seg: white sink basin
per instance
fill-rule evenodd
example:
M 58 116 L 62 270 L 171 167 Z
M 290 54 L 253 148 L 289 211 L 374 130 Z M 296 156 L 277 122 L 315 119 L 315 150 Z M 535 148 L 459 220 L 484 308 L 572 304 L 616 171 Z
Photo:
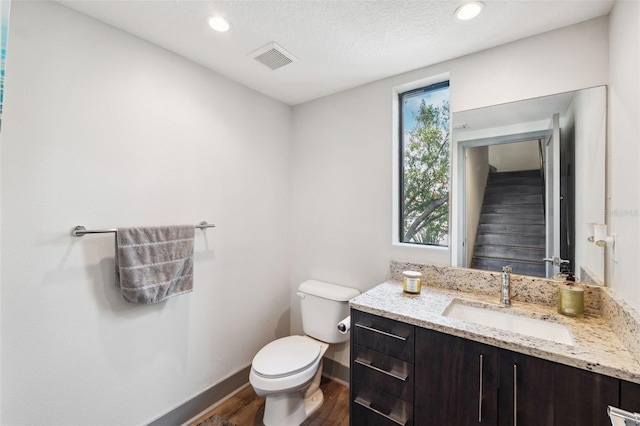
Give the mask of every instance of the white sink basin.
M 458 319 L 464 321 L 525 335 L 568 345 L 574 345 L 573 339 L 569 330 L 566 325 L 560 323 L 518 315 L 504 310 L 497 310 L 469 305 L 455 300 L 447 307 L 443 315 L 447 317 Z

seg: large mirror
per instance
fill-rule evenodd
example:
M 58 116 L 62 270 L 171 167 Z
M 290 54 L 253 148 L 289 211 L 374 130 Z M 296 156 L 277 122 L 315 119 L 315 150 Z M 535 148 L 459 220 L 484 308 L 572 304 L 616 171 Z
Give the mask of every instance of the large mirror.
M 452 264 L 461 267 L 501 271 L 503 266 L 511 265 L 514 273 L 545 277 L 551 277 L 561 271 L 572 271 L 582 282 L 604 284 L 604 249 L 588 241 L 593 234 L 594 224 L 603 224 L 605 219 L 606 91 L 603 86 L 499 105 L 452 113 L 454 155 L 453 160 L 453 174 L 457 184 L 452 217 L 454 229 Z

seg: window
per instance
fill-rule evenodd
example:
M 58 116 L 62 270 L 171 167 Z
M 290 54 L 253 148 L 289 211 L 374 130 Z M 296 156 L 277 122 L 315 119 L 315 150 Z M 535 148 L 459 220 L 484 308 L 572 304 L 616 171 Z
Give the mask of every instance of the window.
M 447 81 L 399 94 L 400 184 L 400 231 L 399 242 L 429 245 L 448 246 L 449 234 L 449 171 L 450 167 L 449 82 Z

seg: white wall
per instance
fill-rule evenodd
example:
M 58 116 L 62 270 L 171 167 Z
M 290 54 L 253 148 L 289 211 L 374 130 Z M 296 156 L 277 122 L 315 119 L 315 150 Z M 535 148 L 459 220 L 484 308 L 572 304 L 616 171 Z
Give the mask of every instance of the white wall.
M 540 168 L 540 158 L 538 140 L 494 145 L 489 147 L 489 161 L 490 165 L 496 167 L 498 172 L 503 172 L 529 170 L 535 170 Z
M 607 117 L 606 108 L 606 87 L 597 87 L 587 90 L 583 90 L 576 93 L 564 119 L 570 121 L 573 129 L 575 142 L 575 159 L 573 172 L 575 176 L 575 244 L 575 254 L 574 271 L 580 275 L 580 268 L 586 268 L 591 276 L 601 282 L 605 282 L 604 267 L 604 261 L 605 251 L 594 244 L 585 244 L 589 236 L 593 235 L 593 228 L 586 224 L 605 223 L 605 181 L 600 177 L 605 176 L 606 138 L 606 121 Z
M 147 423 L 247 365 L 260 347 L 277 336 L 289 333 L 289 257 L 291 108 L 222 78 L 182 58 L 51 2 L 13 2 L 7 70 L 7 85 L 1 137 L 2 229 L 2 425 L 137 425 Z M 114 235 L 90 235 L 77 240 L 69 236 L 74 225 L 98 228 L 194 223 L 202 220 L 217 224 L 217 228 L 195 234 L 195 291 L 152 306 L 127 304 L 114 289 Z
M 292 219 L 293 235 L 291 281 L 292 285 L 292 333 L 302 333 L 299 303 L 295 294 L 296 286 L 306 279 L 317 279 L 364 290 L 370 288 L 372 283 L 379 283 L 387 276 L 390 256 L 391 198 L 390 145 L 380 144 L 381 135 L 390 135 L 386 120 L 378 120 L 385 116 L 391 102 L 391 92 L 385 92 L 381 100 L 378 92 L 365 90 L 355 97 L 351 91 L 325 98 L 294 109 L 294 142 L 292 172 Z M 342 360 L 343 365 L 348 365 L 347 344 L 330 346 L 327 356 Z
M 466 196 L 465 201 L 466 225 L 466 266 L 470 266 L 475 248 L 475 243 L 483 205 L 490 163 L 488 159 L 491 147 L 484 146 L 468 148 L 465 150 L 466 162 L 466 171 L 465 176 L 466 180 L 465 187 Z
M 638 309 L 640 309 L 640 231 L 640 170 L 638 166 L 640 159 L 640 3 L 633 1 L 617 1 L 610 15 L 609 37 L 610 42 L 609 131 L 607 173 L 608 211 L 607 219 L 611 232 L 617 233 L 616 250 L 617 261 L 613 261 L 610 249 L 608 254 L 607 279 L 614 290 Z
M 292 206 L 293 220 L 293 248 L 292 285 L 311 277 L 367 290 L 388 278 L 388 263 L 392 259 L 441 263 L 442 252 L 431 249 L 401 251 L 391 246 L 392 167 L 393 109 L 393 88 L 417 80 L 449 72 L 451 84 L 451 108 L 453 112 L 605 84 L 608 80 L 608 35 L 607 16 L 594 20 L 540 35 L 374 83 L 294 107 L 294 153 Z M 332 357 L 347 366 L 346 350 L 341 348 Z M 297 305 L 292 304 L 292 326 L 295 332 L 299 319 Z M 541 63 L 555 66 L 530 66 L 537 58 Z

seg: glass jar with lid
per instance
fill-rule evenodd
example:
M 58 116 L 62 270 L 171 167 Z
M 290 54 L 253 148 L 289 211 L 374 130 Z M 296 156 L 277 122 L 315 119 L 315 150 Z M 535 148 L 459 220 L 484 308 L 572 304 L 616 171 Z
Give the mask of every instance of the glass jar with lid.
M 403 271 L 403 291 L 407 293 L 414 294 L 419 294 L 421 290 L 421 281 L 422 273 L 415 271 Z

